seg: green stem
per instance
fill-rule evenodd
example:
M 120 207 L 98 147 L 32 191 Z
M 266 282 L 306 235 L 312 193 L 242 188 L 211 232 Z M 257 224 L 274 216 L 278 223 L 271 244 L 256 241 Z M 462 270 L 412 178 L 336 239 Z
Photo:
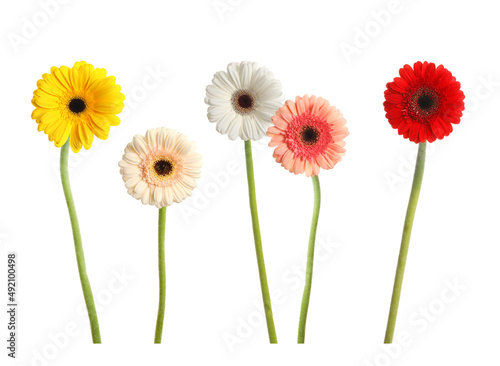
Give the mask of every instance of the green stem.
M 297 344 L 303 344 L 305 340 L 305 331 L 311 290 L 313 270 L 316 234 L 320 209 L 321 194 L 318 174 L 312 177 L 314 192 L 314 204 L 313 213 L 310 231 L 308 250 L 307 256 L 306 273 L 305 283 L 301 307 Z
M 253 232 L 260 280 L 261 289 L 270 343 L 277 344 L 277 339 L 273 316 L 265 265 L 259 223 L 256 199 L 255 184 L 252 155 L 251 141 L 246 140 L 245 145 L 247 176 L 249 193 L 249 200 L 252 219 Z
M 72 227 L 75 250 L 81 284 L 86 305 L 90 322 L 93 341 L 94 344 L 100 344 L 101 340 L 98 319 L 90 283 L 87 275 L 83 248 L 80 230 L 75 206 L 70 186 L 68 168 L 68 155 L 70 144 L 69 138 L 68 140 L 61 149 L 60 162 L 60 169 L 62 185 L 68 209 Z
M 407 209 L 404 225 L 400 250 L 397 266 L 391 302 L 384 343 L 388 344 L 392 343 L 394 334 L 402 286 L 409 245 L 414 218 L 420 192 L 423 176 L 425 163 L 426 143 L 419 143 L 418 153 L 410 197 Z
M 166 207 L 159 208 L 158 231 L 158 255 L 159 277 L 159 303 L 156 327 L 155 336 L 155 344 L 160 344 L 162 340 L 163 325 L 164 321 L 165 310 L 166 288 L 165 256 L 165 233 L 166 211 Z

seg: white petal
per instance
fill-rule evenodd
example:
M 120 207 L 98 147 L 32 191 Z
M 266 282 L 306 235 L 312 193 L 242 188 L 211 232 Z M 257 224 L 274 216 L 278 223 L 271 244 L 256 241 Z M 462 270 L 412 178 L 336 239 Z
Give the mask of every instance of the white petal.
M 232 91 L 230 89 L 224 88 L 219 87 L 212 84 L 213 85 L 208 85 L 206 89 L 206 93 L 207 97 L 211 98 L 230 99 L 232 95 Z
M 214 77 L 212 81 L 213 85 L 219 88 L 220 90 L 232 95 L 237 88 L 238 88 L 233 82 L 228 74 L 224 71 L 220 71 L 214 75 Z
M 227 134 L 229 129 L 229 127 L 238 116 L 237 112 L 231 111 L 220 117 L 217 123 L 216 128 L 217 131 L 222 134 Z
M 256 91 L 256 95 L 257 95 L 259 99 L 266 101 L 277 101 L 282 102 L 284 98 L 283 95 L 281 85 L 276 83 L 268 83 L 268 84 L 264 86 L 261 90 Z
M 246 62 L 242 62 L 239 68 L 239 71 L 240 85 L 242 89 L 249 89 L 252 83 L 253 69 L 252 64 Z
M 235 113 L 234 109 L 230 106 L 209 106 L 207 116 L 210 122 L 214 123 L 218 123 L 219 119 L 226 117 L 228 115 L 234 115 Z
M 208 98 L 208 99 L 205 104 L 209 104 L 211 106 L 219 106 L 226 107 L 231 106 L 231 101 L 229 100 L 218 98 Z
M 230 63 L 227 67 L 227 74 L 232 82 L 232 83 L 237 89 L 241 89 L 241 83 L 239 75 L 239 70 L 240 64 L 233 62 L 234 63 Z
M 239 137 L 244 140 L 257 140 L 263 137 L 271 123 L 270 118 L 282 105 L 284 99 L 281 84 L 267 68 L 258 66 L 255 62 L 244 61 L 239 63 L 235 62 L 228 65 L 227 73 L 222 71 L 215 74 L 211 85 L 207 86 L 205 103 L 209 105 L 207 115 L 210 122 L 216 123 L 217 131 L 228 136 L 232 140 Z M 243 116 L 235 111 L 231 102 L 231 96 L 240 89 L 247 89 L 253 92 L 256 98 L 256 109 L 248 115 Z
M 241 115 L 237 115 L 235 119 L 230 123 L 228 130 L 228 137 L 232 140 L 234 140 L 239 137 L 244 138 L 240 136 L 240 135 L 242 128 L 242 123 L 243 123 Z

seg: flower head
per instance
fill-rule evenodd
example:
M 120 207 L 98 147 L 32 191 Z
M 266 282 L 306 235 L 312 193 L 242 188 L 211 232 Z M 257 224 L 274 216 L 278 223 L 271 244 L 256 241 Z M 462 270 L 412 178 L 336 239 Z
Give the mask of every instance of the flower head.
M 210 122 L 216 123 L 216 130 L 222 134 L 227 134 L 230 139 L 235 140 L 238 136 L 243 140 L 258 140 L 262 138 L 270 124 L 271 117 L 282 104 L 283 96 L 280 82 L 274 78 L 273 74 L 266 67 L 259 67 L 257 63 L 251 62 L 243 62 L 239 63 L 233 62 L 227 66 L 227 71 L 220 71 L 215 74 L 211 85 L 207 85 L 205 103 L 209 105 L 207 115 Z
M 325 99 L 306 95 L 302 97 L 296 97 L 295 102 L 288 100 L 276 113 L 272 118 L 273 125 L 268 129 L 267 134 L 271 139 L 269 146 L 276 147 L 273 154 L 277 162 L 281 164 L 284 168 L 295 174 L 304 173 L 308 176 L 313 176 L 319 174 L 320 169 L 332 169 L 345 153 L 345 143 L 344 138 L 349 134 L 345 120 L 340 112 Z
M 464 108 L 464 94 L 460 89 L 460 84 L 452 74 L 440 64 L 437 68 L 434 63 L 423 62 L 416 62 L 413 67 L 406 65 L 399 70 L 400 77 L 396 77 L 393 82 L 388 82 L 385 94 L 384 108 L 389 122 L 393 128 L 398 130 L 398 133 L 416 143 L 431 142 L 449 135 L 453 130 L 452 124 L 459 124 Z
M 74 152 L 78 152 L 82 146 L 87 150 L 91 147 L 94 136 L 102 140 L 107 139 L 110 127 L 119 125 L 120 121 L 116 114 L 120 113 L 124 106 L 124 96 L 120 91 L 120 86 L 116 84 L 115 76 L 106 76 L 106 70 L 101 68 L 96 69 L 93 65 L 83 62 L 76 62 L 72 68 L 65 66 L 51 68 L 50 74 L 45 73 L 37 83 L 37 88 L 34 92 L 32 103 L 35 108 L 32 113 L 32 117 L 38 124 L 38 131 L 44 131 L 48 136 L 50 141 L 54 141 L 55 147 L 60 147 L 65 144 L 69 136 L 71 148 Z
M 174 202 L 179 203 L 192 194 L 193 190 L 196 186 L 196 179 L 200 178 L 201 165 L 201 155 L 197 153 L 195 144 L 182 134 L 167 128 L 162 127 L 148 130 L 144 136 L 136 135 L 126 148 L 122 159 L 119 163 L 121 174 L 129 194 L 146 204 L 154 205 L 159 208 L 169 206 Z

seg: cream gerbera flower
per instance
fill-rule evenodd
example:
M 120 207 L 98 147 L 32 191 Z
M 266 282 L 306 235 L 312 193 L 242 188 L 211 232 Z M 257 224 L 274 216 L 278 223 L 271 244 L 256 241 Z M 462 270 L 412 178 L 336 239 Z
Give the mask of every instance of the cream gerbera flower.
M 66 66 L 52 67 L 50 73 L 43 74 L 43 78 L 38 81 L 37 88 L 34 92 L 32 103 L 35 108 L 32 113 L 32 117 L 38 124 L 38 130 L 45 132 L 57 148 L 63 146 L 69 138 L 72 151 L 76 153 L 83 147 L 88 150 L 91 146 L 94 136 L 103 140 L 107 139 L 110 127 L 119 125 L 120 120 L 116 115 L 120 113 L 124 107 L 124 96 L 114 76 L 107 76 L 107 71 L 82 61 L 75 63 L 72 69 Z
M 282 106 L 283 97 L 281 84 L 266 67 L 259 67 L 257 63 L 251 62 L 244 62 L 238 63 L 234 62 L 227 65 L 227 71 L 220 71 L 215 74 L 211 85 L 207 85 L 205 103 L 209 105 L 207 115 L 210 122 L 216 123 L 216 130 L 222 134 L 227 134 L 230 139 L 235 140 L 238 136 L 243 140 L 260 140 L 265 134 L 267 129 L 271 124 L 271 118 L 277 109 Z
M 154 205 L 159 208 L 169 206 L 174 202 L 179 203 L 192 194 L 193 190 L 196 186 L 196 179 L 200 178 L 201 166 L 201 155 L 197 153 L 195 144 L 182 134 L 167 128 L 162 127 L 146 131 L 146 136 L 136 135 L 126 148 L 122 159 L 119 164 L 121 173 L 129 194 L 146 204 Z

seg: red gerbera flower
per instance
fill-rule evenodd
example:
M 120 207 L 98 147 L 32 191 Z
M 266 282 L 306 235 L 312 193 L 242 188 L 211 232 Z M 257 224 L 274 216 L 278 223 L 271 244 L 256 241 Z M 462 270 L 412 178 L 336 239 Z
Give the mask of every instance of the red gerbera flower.
M 452 124 L 459 124 L 464 108 L 464 94 L 460 89 L 460 84 L 449 70 L 440 65 L 436 67 L 434 63 L 423 62 L 416 62 L 413 67 L 406 65 L 398 71 L 401 77 L 396 77 L 393 82 L 388 82 L 385 94 L 384 108 L 389 122 L 393 128 L 398 130 L 398 133 L 416 143 L 431 142 L 449 135 L 453 130 Z

